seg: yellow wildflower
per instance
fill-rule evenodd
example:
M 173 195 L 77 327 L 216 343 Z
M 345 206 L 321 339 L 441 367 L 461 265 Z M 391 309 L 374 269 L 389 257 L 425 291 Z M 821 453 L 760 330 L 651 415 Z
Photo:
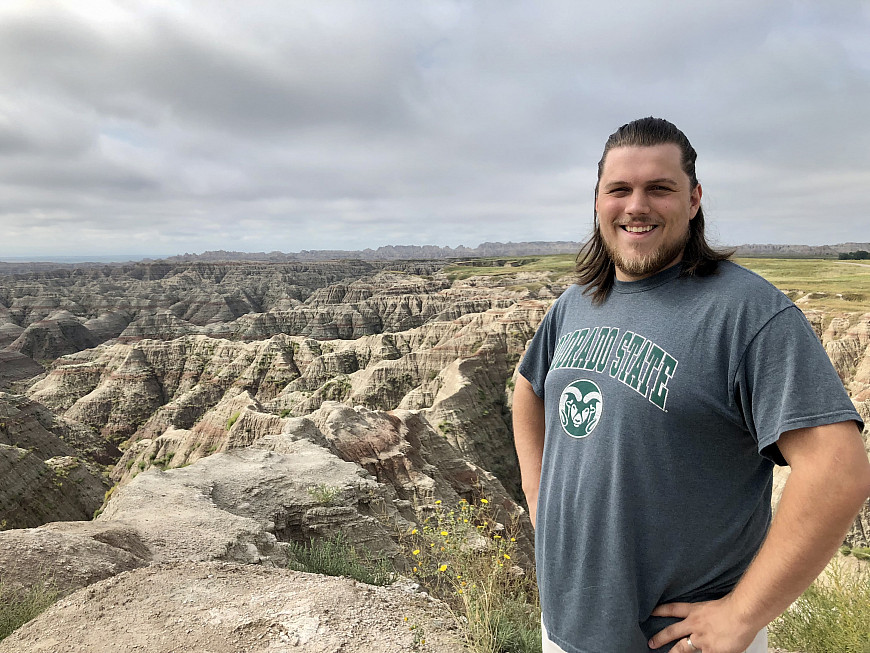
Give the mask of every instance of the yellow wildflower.
M 439 533 L 443 536 L 446 537 L 450 534 L 447 531 L 443 530 Z
M 416 549 L 412 551 L 412 555 L 418 555 L 420 552 L 420 550 L 418 549 Z
M 482 505 L 483 504 L 487 504 L 490 502 L 487 499 L 483 498 L 481 500 Z
M 503 557 L 508 560 L 510 560 L 510 556 L 507 554 L 503 554 Z
M 442 564 L 439 568 L 439 572 L 443 572 L 447 570 L 447 564 Z

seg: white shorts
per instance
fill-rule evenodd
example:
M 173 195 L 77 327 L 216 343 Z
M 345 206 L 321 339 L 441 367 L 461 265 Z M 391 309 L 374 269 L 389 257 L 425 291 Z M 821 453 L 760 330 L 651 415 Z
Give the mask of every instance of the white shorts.
M 757 635 L 745 652 L 746 653 L 768 653 L 768 645 L 767 628 L 763 628 Z M 542 620 L 542 653 L 566 653 L 561 647 L 549 640 L 547 633 Z

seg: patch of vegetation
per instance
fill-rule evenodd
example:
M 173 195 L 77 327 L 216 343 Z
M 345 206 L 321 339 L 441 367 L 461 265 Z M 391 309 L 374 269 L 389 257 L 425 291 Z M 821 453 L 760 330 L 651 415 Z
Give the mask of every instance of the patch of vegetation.
M 104 496 L 104 500 L 100 508 L 95 511 L 93 515 L 93 519 L 96 519 L 104 510 L 109 500 L 113 494 L 117 487 L 117 484 L 111 487 L 105 492 Z M 145 463 L 140 463 L 141 466 Z
M 282 409 L 279 413 L 279 417 L 281 418 L 285 418 L 289 416 L 292 416 L 292 410 L 288 408 L 284 408 L 286 409 Z
M 529 291 L 531 293 L 535 293 L 543 287 L 543 283 L 532 282 L 528 282 L 530 283 L 513 285 L 508 287 L 507 290 L 513 292 L 521 292 L 525 290 Z
M 240 415 L 240 410 L 231 415 L 226 424 L 226 430 L 229 431 L 236 422 Z
M 403 546 L 413 562 L 413 572 L 419 581 L 429 592 L 447 603 L 462 626 L 469 649 L 475 653 L 541 653 L 540 608 L 534 569 L 523 570 L 515 564 L 517 548 L 514 537 L 515 527 L 505 529 L 498 524 L 488 500 L 484 498 L 476 505 L 463 500 L 453 508 L 443 507 L 440 501 L 436 501 L 435 511 L 418 529 L 414 529 L 404 537 Z
M 28 589 L 15 591 L 0 582 L 0 642 L 22 625 L 33 619 L 54 603 L 59 597 L 59 592 L 52 582 L 45 580 L 36 583 Z
M 333 486 L 323 483 L 316 486 L 308 488 L 308 492 L 311 497 L 320 504 L 327 506 L 331 506 L 336 504 L 341 495 L 342 491 L 340 487 Z
M 851 569 L 841 560 L 835 558 L 824 575 L 813 583 L 793 605 L 769 626 L 771 644 L 792 651 L 802 651 L 806 653 L 870 653 L 870 571 L 866 565 L 858 565 L 858 569 Z
M 322 397 L 327 400 L 342 401 L 352 392 L 352 385 L 350 381 L 347 377 L 342 375 L 329 380 L 322 388 Z
M 322 540 L 310 540 L 307 545 L 298 543 L 291 543 L 290 548 L 295 559 L 289 566 L 294 570 L 333 576 L 346 576 L 371 585 L 387 585 L 395 581 L 395 572 L 389 561 L 364 549 L 358 549 L 348 542 L 346 536 L 340 533 L 331 538 Z
M 152 462 L 153 465 L 161 469 L 165 469 L 168 467 L 175 455 L 175 453 L 169 453 L 162 457 L 154 459 Z
M 870 252 L 862 250 L 856 250 L 858 251 L 846 252 L 841 252 L 838 256 L 839 260 L 866 260 L 870 259 Z
M 802 308 L 847 312 L 870 312 L 870 268 L 827 259 L 768 259 L 738 258 L 735 262 L 756 272 L 785 292 L 797 288 L 801 290 L 803 295 L 819 293 L 815 298 L 801 304 Z M 792 299 L 799 298 L 793 294 Z
M 442 270 L 451 283 L 457 280 L 463 280 L 473 276 L 508 277 L 515 275 L 518 271 L 529 272 L 548 272 L 551 279 L 571 273 L 575 263 L 575 255 L 571 254 L 561 255 L 535 256 L 518 257 L 509 261 L 510 265 L 505 265 L 504 259 L 476 259 L 473 263 L 467 262 L 446 266 Z
M 448 421 L 443 421 L 438 424 L 438 429 L 446 435 L 453 433 L 455 429 L 454 425 Z
M 857 560 L 870 561 L 870 547 L 857 547 L 841 546 L 840 551 L 844 556 L 853 555 Z

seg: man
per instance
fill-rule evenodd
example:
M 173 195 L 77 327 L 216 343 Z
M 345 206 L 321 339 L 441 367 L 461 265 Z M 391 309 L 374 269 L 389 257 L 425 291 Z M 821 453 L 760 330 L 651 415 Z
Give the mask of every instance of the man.
M 567 290 L 548 312 L 522 361 L 514 398 L 514 431 L 523 484 L 536 534 L 536 552 L 546 651 L 574 653 L 630 653 L 650 651 L 725 653 L 767 651 L 766 627 L 814 580 L 834 553 L 870 491 L 870 465 L 860 436 L 861 422 L 815 334 L 798 309 L 770 284 L 711 249 L 705 241 L 700 185 L 695 174 L 695 152 L 683 133 L 667 121 L 647 118 L 624 125 L 608 139 L 597 173 L 594 234 L 578 258 L 578 283 Z M 792 471 L 771 525 L 772 464 L 789 464 Z

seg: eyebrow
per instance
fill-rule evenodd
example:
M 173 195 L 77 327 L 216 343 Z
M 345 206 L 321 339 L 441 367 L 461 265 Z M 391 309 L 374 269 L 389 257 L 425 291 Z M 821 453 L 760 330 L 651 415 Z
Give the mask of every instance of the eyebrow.
M 669 178 L 656 178 L 644 182 L 644 185 L 665 183 L 663 184 L 669 184 L 675 186 L 680 186 L 676 180 Z M 611 188 L 626 185 L 631 185 L 631 183 L 626 181 L 616 180 L 605 184 L 604 188 Z

